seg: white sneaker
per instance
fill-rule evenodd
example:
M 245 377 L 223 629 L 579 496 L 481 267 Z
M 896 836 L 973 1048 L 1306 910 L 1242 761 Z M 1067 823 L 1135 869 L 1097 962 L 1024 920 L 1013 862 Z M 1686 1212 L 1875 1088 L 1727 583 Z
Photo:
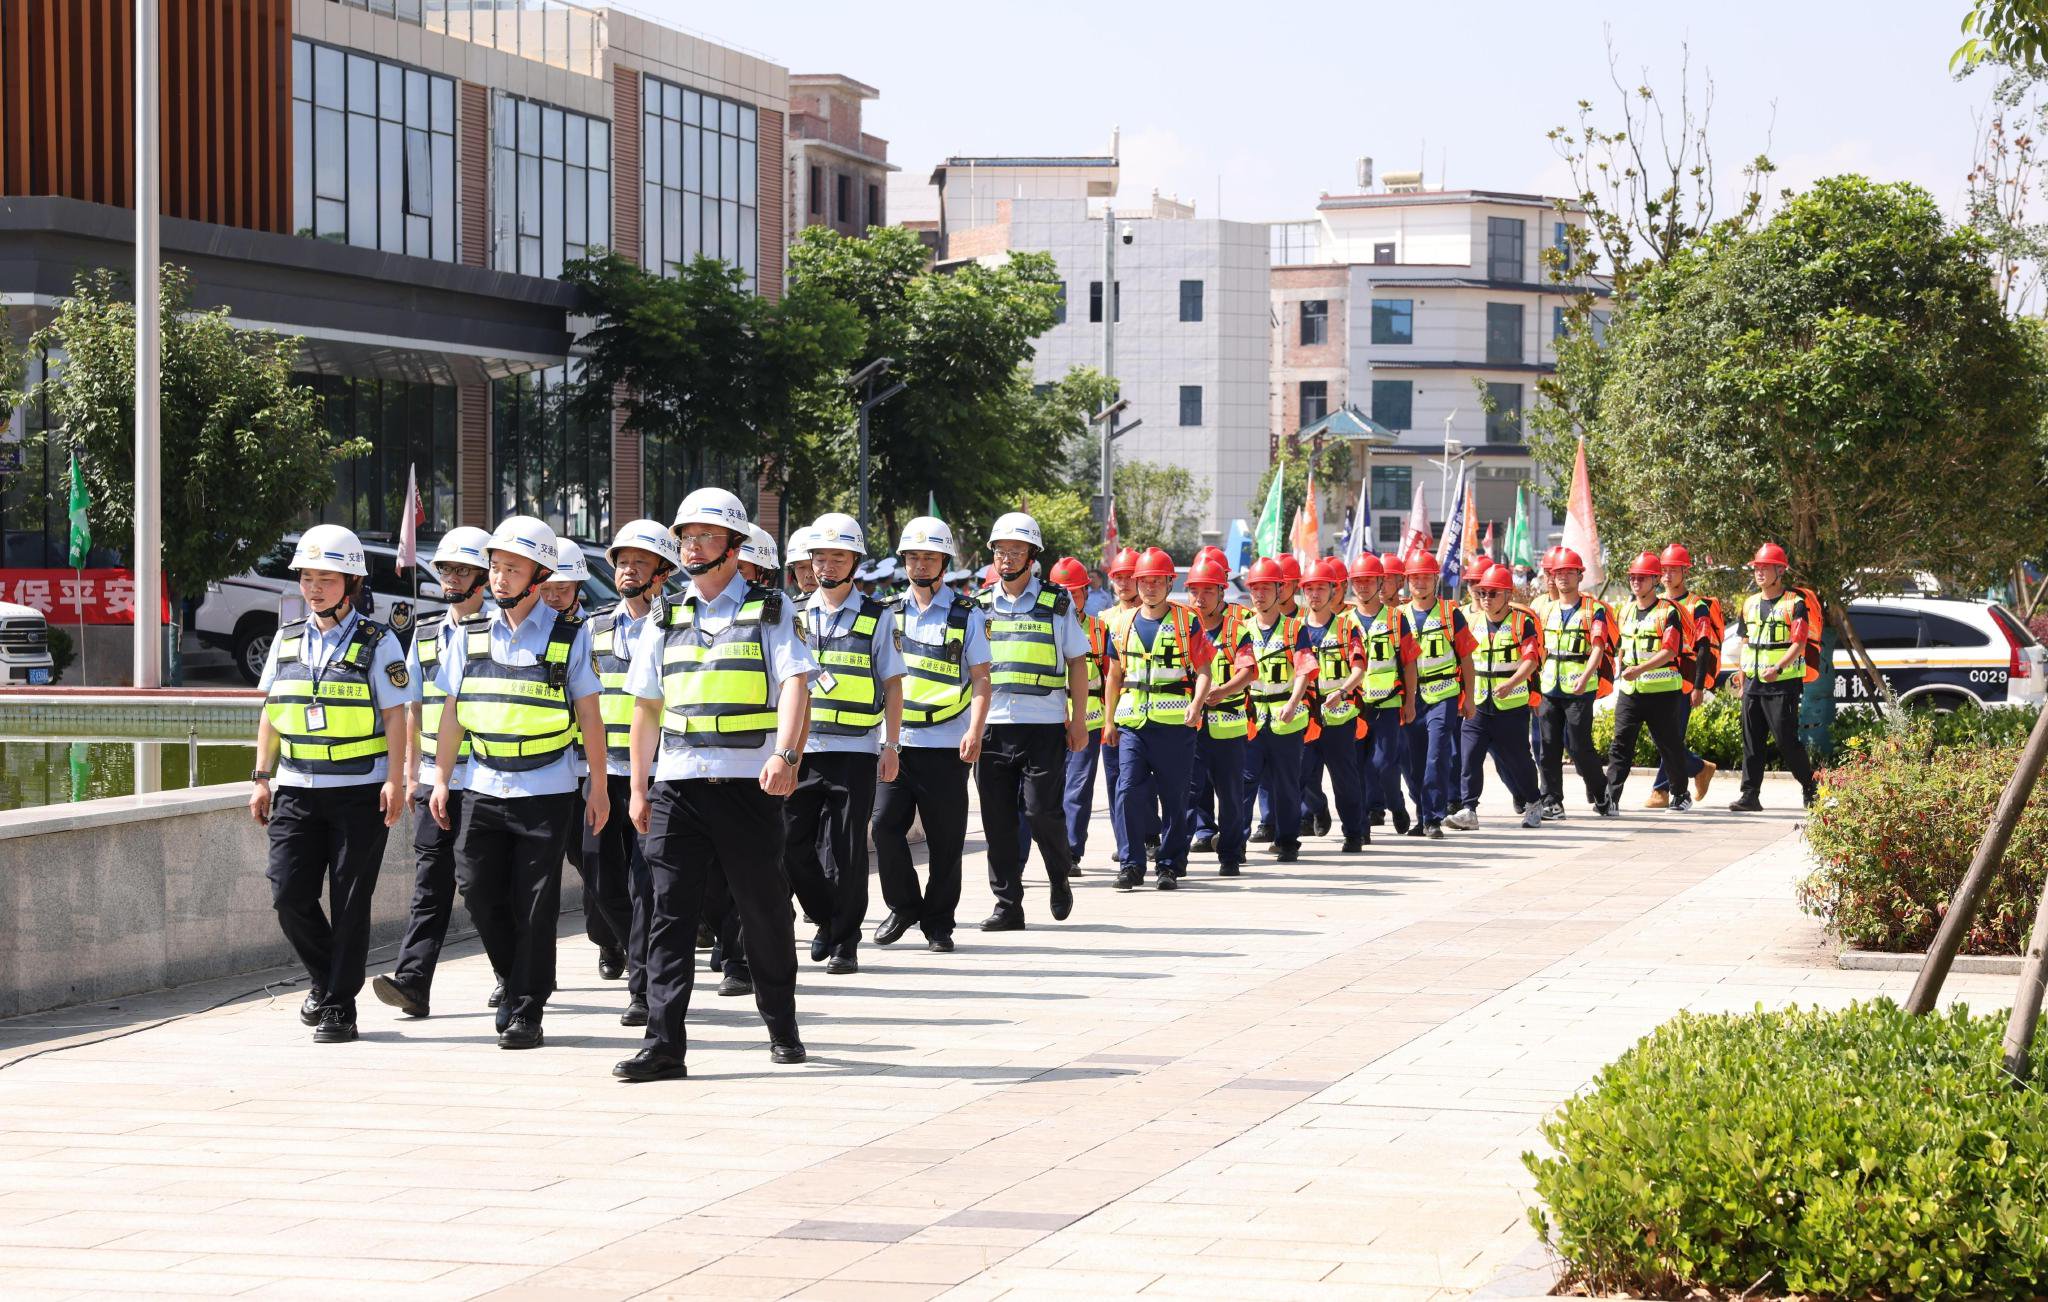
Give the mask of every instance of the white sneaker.
M 1458 830 L 1476 830 L 1479 824 L 1476 812 L 1470 809 L 1460 809 L 1444 819 L 1443 826 Z
M 1521 824 L 1524 828 L 1533 828 L 1540 827 L 1543 821 L 1543 813 L 1540 803 L 1533 803 L 1528 805 L 1523 816 Z

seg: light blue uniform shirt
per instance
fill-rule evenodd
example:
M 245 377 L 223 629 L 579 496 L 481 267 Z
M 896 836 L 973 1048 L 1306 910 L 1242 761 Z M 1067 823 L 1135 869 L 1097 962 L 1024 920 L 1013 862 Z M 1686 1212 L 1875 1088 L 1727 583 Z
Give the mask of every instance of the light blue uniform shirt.
M 417 675 L 406 674 L 397 639 L 387 631 L 370 653 L 368 678 L 374 706 L 378 712 L 411 704 L 419 699 Z M 361 618 L 353 609 L 330 630 L 320 631 L 309 618 L 303 625 L 299 654 L 301 662 L 320 672 L 345 649 Z M 356 775 L 303 773 L 279 761 L 272 782 L 273 787 L 330 788 L 384 783 L 389 775 L 389 758 L 380 751 L 367 774 Z M 267 694 L 276 675 L 279 650 L 283 637 L 273 638 L 258 687 Z M 392 666 L 399 666 L 406 686 L 400 687 L 393 682 Z
M 575 793 L 579 783 L 567 748 L 547 764 L 537 769 L 513 772 L 494 769 L 473 756 L 470 768 L 468 790 L 476 795 L 509 798 Z M 489 652 L 493 661 L 511 668 L 539 664 L 558 616 L 553 609 L 538 601 L 515 630 L 502 608 L 489 604 Z M 591 663 L 588 624 L 578 629 L 569 652 L 566 692 L 570 704 L 596 695 L 601 687 Z M 462 641 L 458 640 L 443 657 L 438 680 L 448 695 L 447 708 L 456 708 L 468 655 Z
M 659 782 L 707 778 L 756 778 L 777 744 L 773 732 L 753 748 L 701 747 L 664 743 L 658 752 L 653 780 Z M 807 678 L 818 669 L 814 657 L 794 632 L 792 601 L 783 599 L 780 619 L 760 629 L 770 709 L 778 708 L 782 686 L 789 678 Z M 662 699 L 661 666 L 667 630 L 663 624 L 649 618 L 638 628 L 631 650 L 627 689 L 639 699 Z M 677 600 L 695 603 L 694 620 L 711 637 L 725 630 L 739 614 L 745 599 L 756 590 L 736 575 L 714 598 L 704 598 L 693 580 Z
M 1066 724 L 1068 716 L 1068 696 L 1064 686 L 1041 696 L 999 686 L 993 689 L 988 720 L 990 724 Z M 1070 602 L 1065 616 L 1052 620 L 1058 673 L 1065 675 L 1070 660 L 1088 655 L 1089 644 L 1086 632 Z M 1017 598 L 1010 598 L 1000 585 L 993 589 L 994 612 L 1001 616 L 1030 610 L 1036 605 L 1041 588 L 1039 580 L 1034 576 Z
M 929 607 L 919 609 L 915 589 L 907 596 L 897 615 L 904 637 L 922 643 L 941 646 L 945 640 L 948 613 L 955 603 L 965 605 L 969 612 L 962 643 L 962 681 L 971 687 L 971 669 L 991 663 L 983 612 L 971 601 L 949 587 L 940 587 Z M 969 708 L 947 721 L 924 727 L 905 726 L 900 736 L 905 747 L 957 750 L 966 733 L 972 713 L 971 698 Z
M 885 697 L 888 682 L 905 674 L 905 666 L 895 639 L 895 620 L 893 612 L 885 608 L 878 610 L 874 636 L 874 657 L 872 666 L 879 704 Z M 854 602 L 850 598 L 835 611 L 825 605 L 820 591 L 813 593 L 806 605 L 805 621 L 813 660 L 817 658 L 819 641 L 825 637 L 840 636 L 852 632 Z M 881 723 L 859 735 L 820 734 L 814 718 L 804 753 L 861 753 L 878 756 L 884 737 Z M 812 692 L 819 690 L 818 678 L 813 678 Z M 875 598 L 867 597 L 866 603 L 879 605 Z
M 642 625 L 648 621 L 646 616 L 632 616 L 623 599 L 613 609 L 613 654 L 630 662 L 634 659 L 634 642 Z M 630 761 L 614 757 L 607 753 L 607 775 L 625 777 L 630 776 Z
M 1117 604 L 1114 593 L 1109 589 L 1090 585 L 1087 591 L 1085 614 L 1099 615 Z
M 438 664 L 445 664 L 449 658 L 454 641 L 456 619 L 452 607 L 441 623 L 437 634 L 441 652 Z M 423 752 L 419 760 L 416 785 L 431 787 L 436 783 L 438 775 L 436 763 Z M 417 690 L 425 681 L 417 652 L 418 640 L 417 633 L 407 653 L 408 676 Z M 457 762 L 448 782 L 451 790 L 463 790 L 467 788 L 471 761 L 464 759 Z

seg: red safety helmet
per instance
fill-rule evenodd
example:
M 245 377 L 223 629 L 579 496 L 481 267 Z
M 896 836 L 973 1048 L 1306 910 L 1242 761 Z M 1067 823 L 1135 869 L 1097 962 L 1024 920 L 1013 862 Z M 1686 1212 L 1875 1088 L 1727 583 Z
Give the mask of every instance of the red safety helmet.
M 1349 575 L 1350 579 L 1381 578 L 1384 572 L 1380 557 L 1369 551 L 1363 551 L 1349 566 Z
M 1187 587 L 1191 589 L 1199 586 L 1224 587 L 1227 583 L 1227 575 L 1222 561 L 1212 558 L 1204 557 L 1196 560 L 1190 568 L 1185 582 Z
M 1751 564 L 1751 568 L 1763 565 L 1772 565 L 1780 567 L 1789 567 L 1789 560 L 1783 548 L 1776 543 L 1766 542 L 1759 547 Z
M 1511 568 L 1504 564 L 1494 564 L 1484 569 L 1471 585 L 1478 589 L 1494 591 L 1512 591 L 1515 585 Z
M 1128 547 L 1122 549 L 1116 554 L 1105 571 L 1110 577 L 1127 576 L 1132 574 L 1139 560 L 1139 553 Z
M 1203 546 L 1197 551 L 1192 559 L 1192 563 L 1198 563 L 1205 560 L 1212 560 L 1228 570 L 1228 559 L 1222 548 L 1213 544 Z
M 1404 568 L 1404 573 L 1409 576 L 1432 575 L 1440 574 L 1441 568 L 1434 554 L 1426 550 L 1419 550 L 1409 558 Z
M 1272 557 L 1262 557 L 1253 563 L 1246 573 L 1245 580 L 1248 587 L 1263 584 L 1280 584 L 1284 578 L 1281 567 Z
M 1302 579 L 1302 568 L 1298 560 L 1292 553 L 1279 556 L 1277 563 L 1282 580 L 1288 582 L 1299 583 Z
M 1628 574 L 1630 578 L 1638 577 L 1661 578 L 1664 563 L 1656 552 L 1646 550 L 1640 553 L 1629 567 Z
M 1146 549 L 1137 560 L 1133 577 L 1138 578 L 1152 578 L 1156 577 L 1173 578 L 1176 573 L 1175 563 L 1167 552 L 1156 547 Z
M 1688 549 L 1682 543 L 1674 543 L 1667 546 L 1663 551 L 1660 558 L 1661 566 L 1667 568 L 1690 568 L 1692 563 Z
M 1583 573 L 1585 566 L 1580 556 L 1575 550 L 1559 545 L 1548 554 L 1549 568 L 1553 573 L 1568 570 L 1575 570 Z
M 1049 579 L 1052 584 L 1068 590 L 1084 589 L 1090 586 L 1090 579 L 1085 565 L 1076 558 L 1066 557 L 1054 563 L 1049 572 Z
M 1340 557 L 1330 556 L 1322 559 L 1318 564 L 1323 580 L 1341 588 L 1345 585 L 1349 576 L 1346 565 Z

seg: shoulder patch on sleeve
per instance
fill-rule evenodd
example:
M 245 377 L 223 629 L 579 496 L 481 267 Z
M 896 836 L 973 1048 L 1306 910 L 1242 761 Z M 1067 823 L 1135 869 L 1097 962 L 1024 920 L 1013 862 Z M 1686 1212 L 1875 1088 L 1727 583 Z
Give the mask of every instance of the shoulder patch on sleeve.
M 393 661 L 386 666 L 386 676 L 394 688 L 403 689 L 409 686 L 411 679 L 410 672 L 405 661 L 401 659 Z

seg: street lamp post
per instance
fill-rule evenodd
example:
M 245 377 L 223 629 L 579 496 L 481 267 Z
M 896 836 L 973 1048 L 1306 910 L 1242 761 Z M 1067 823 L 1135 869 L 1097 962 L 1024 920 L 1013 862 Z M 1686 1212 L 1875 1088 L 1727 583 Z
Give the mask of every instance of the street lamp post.
M 893 359 L 884 357 L 871 362 L 846 380 L 847 387 L 863 389 L 857 412 L 859 471 L 859 497 L 858 516 L 864 540 L 868 537 L 870 505 L 870 485 L 869 424 L 871 411 L 902 391 L 907 385 L 900 381 L 877 394 L 875 387 L 893 366 Z
M 160 412 L 161 360 L 159 256 L 159 0 L 139 0 L 136 6 L 135 87 L 135 287 L 136 291 L 134 529 L 131 569 L 135 587 L 133 673 L 136 687 L 160 688 L 163 674 L 161 608 L 161 491 Z
M 1109 383 L 1111 397 L 1118 406 L 1125 405 L 1116 396 L 1114 335 L 1118 294 L 1116 290 L 1116 254 L 1117 234 L 1113 203 L 1106 197 L 1103 212 L 1104 236 L 1104 272 L 1102 285 L 1101 308 L 1103 328 L 1102 349 L 1102 373 Z M 1099 486 L 1101 513 L 1098 526 L 1106 527 L 1113 491 L 1114 454 L 1113 449 L 1115 407 L 1111 407 L 1111 424 L 1105 425 L 1100 451 Z

